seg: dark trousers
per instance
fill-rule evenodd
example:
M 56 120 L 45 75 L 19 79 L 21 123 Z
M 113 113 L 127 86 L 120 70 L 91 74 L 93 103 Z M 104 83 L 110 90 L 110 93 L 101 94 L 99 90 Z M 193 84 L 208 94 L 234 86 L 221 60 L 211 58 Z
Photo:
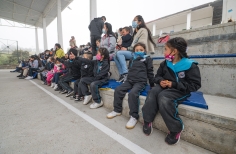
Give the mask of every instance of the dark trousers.
M 75 95 L 78 94 L 78 87 L 80 80 L 81 79 L 79 79 L 75 81 L 74 84 L 74 91 Z
M 37 68 L 29 68 L 29 76 L 33 76 L 33 72 L 35 72 L 39 69 Z
M 57 73 L 54 74 L 52 82 L 56 84 L 58 84 L 59 80 L 59 77 L 64 74 L 61 72 Z
M 74 90 L 69 86 L 69 82 L 71 82 L 73 80 L 75 80 L 79 78 L 79 77 L 72 76 L 72 75 L 68 73 L 68 74 L 65 75 L 60 78 L 59 82 L 60 86 L 65 90 L 70 91 Z
M 83 79 L 82 77 L 78 86 L 80 90 L 79 91 L 79 96 L 85 96 L 93 94 L 92 95 L 93 100 L 97 103 L 100 103 L 101 101 L 101 97 L 99 92 L 99 88 L 103 85 L 107 83 L 108 83 L 108 79 L 105 79 L 94 81 L 95 78 L 93 77 L 84 77 Z M 89 92 L 88 85 L 90 85 L 91 94 L 90 92 Z
M 90 36 L 92 49 L 93 56 L 96 56 L 97 53 L 96 48 L 96 40 L 101 39 L 101 36 Z
M 45 76 L 41 73 L 40 72 L 41 80 L 46 83 L 46 76 Z
M 185 94 L 182 92 L 176 89 L 164 89 L 159 85 L 157 85 L 149 91 L 149 92 L 144 105 L 142 109 L 143 117 L 146 122 L 153 122 L 155 117 L 158 112 L 159 111 L 166 125 L 170 132 L 179 132 L 183 130 L 184 126 L 182 121 L 178 114 L 178 104 L 185 100 L 190 96 L 189 94 Z
M 140 93 L 145 87 L 146 85 L 147 84 L 142 82 L 138 83 L 131 83 L 130 81 L 126 81 L 115 89 L 114 98 L 114 111 L 120 113 L 122 112 L 122 105 L 123 99 L 128 91 L 130 90 L 129 94 L 128 95 L 128 102 L 130 110 L 129 115 L 137 119 L 139 118 L 139 113 L 138 115 L 139 109 L 139 105 L 140 101 L 139 100 Z

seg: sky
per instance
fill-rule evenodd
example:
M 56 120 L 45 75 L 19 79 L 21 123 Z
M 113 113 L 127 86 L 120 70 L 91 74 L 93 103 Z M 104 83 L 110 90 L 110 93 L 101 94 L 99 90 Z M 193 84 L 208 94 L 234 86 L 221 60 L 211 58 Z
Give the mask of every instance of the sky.
M 175 13 L 197 6 L 210 2 L 215 0 L 97 0 L 97 17 L 106 16 L 108 22 L 112 24 L 113 32 L 122 27 L 131 25 L 133 18 L 137 15 L 142 15 L 145 21 L 146 22 Z M 90 33 L 88 29 L 88 26 L 90 22 L 89 15 L 89 0 L 74 0 L 69 6 L 71 9 L 66 8 L 62 13 L 63 44 L 64 51 L 69 48 L 69 41 L 71 36 L 75 36 L 76 41 L 78 45 L 85 44 L 90 41 Z M 34 52 L 36 47 L 35 38 L 35 29 L 31 29 L 12 27 L 0 26 L 0 38 L 3 39 L 17 40 L 19 44 L 19 47 L 27 48 L 31 48 Z M 47 32 L 48 48 L 53 48 L 55 43 L 57 43 L 57 19 L 55 18 L 47 28 Z M 44 51 L 43 40 L 43 30 L 39 28 L 38 33 L 39 45 L 40 51 Z M 5 20 L 1 20 L 2 24 L 7 24 Z

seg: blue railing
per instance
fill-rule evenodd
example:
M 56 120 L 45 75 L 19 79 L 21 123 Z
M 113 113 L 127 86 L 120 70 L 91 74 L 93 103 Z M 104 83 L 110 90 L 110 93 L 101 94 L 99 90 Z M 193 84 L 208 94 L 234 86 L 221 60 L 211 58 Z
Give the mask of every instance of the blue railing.
M 236 53 L 232 53 L 234 54 L 221 54 L 207 55 L 189 55 L 190 58 L 196 58 L 194 59 L 205 58 L 231 58 L 236 57 Z M 155 60 L 164 59 L 164 57 L 152 57 L 154 61 Z

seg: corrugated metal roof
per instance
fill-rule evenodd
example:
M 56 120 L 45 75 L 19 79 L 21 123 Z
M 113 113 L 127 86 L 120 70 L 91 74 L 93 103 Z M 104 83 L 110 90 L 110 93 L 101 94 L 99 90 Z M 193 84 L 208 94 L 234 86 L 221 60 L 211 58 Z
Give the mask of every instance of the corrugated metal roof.
M 0 18 L 1 18 L 21 23 L 37 27 L 43 27 L 42 22 L 42 18 L 45 17 L 47 26 L 56 18 L 57 14 L 57 0 L 0 0 Z M 61 9 L 63 10 L 74 0 L 61 0 Z

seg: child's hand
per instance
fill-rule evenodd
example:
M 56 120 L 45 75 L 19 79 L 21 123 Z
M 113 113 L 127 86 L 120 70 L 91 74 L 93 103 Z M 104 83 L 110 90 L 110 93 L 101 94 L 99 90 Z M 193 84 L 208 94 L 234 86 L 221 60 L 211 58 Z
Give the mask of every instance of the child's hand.
M 168 80 L 167 85 L 170 89 L 172 87 L 172 83 L 173 82 L 169 81 Z
M 168 80 L 164 80 L 160 82 L 160 84 L 162 88 L 166 88 L 168 84 L 169 81 Z

